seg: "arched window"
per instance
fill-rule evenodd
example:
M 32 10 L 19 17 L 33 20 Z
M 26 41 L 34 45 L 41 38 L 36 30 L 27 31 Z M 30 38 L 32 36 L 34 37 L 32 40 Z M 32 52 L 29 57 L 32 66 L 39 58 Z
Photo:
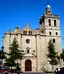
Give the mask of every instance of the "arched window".
M 29 53 L 30 53 L 30 47 L 25 48 L 27 49 L 26 52 Z
M 51 32 L 49 32 L 49 35 L 51 35 Z
M 56 20 L 54 20 L 54 26 L 56 26 Z
M 23 31 L 23 34 L 26 35 L 27 33 L 27 31 Z
M 53 39 L 53 43 L 55 43 L 55 39 Z
M 48 20 L 49 26 L 51 26 L 51 20 L 50 19 Z
M 29 49 L 27 49 L 27 53 L 29 53 Z
M 32 31 L 29 31 L 29 35 L 32 35 Z
M 56 35 L 58 35 L 58 32 L 56 32 Z

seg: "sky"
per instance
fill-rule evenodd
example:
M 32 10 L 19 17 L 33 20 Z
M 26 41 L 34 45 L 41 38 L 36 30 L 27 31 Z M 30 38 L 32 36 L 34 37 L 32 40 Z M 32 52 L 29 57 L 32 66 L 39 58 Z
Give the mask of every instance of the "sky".
M 5 33 L 11 29 L 11 31 L 14 31 L 15 27 L 18 26 L 21 28 L 19 29 L 23 29 L 25 26 L 27 21 L 29 23 L 31 28 L 33 29 L 38 28 L 40 27 L 39 20 L 40 18 L 45 12 L 46 7 L 49 1 L 49 3 L 52 9 L 53 14 L 59 14 L 60 16 L 60 25 L 61 29 L 62 41 L 62 48 L 64 48 L 64 0 L 0 0 L 0 49 L 2 45 L 2 39 L 4 35 L 4 33 Z

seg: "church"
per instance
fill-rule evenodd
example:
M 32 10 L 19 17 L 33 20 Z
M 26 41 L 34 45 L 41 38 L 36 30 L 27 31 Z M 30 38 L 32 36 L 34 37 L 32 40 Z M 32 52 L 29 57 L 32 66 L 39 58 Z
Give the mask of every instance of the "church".
M 49 63 L 48 59 L 46 55 L 48 52 L 48 43 L 50 39 L 52 40 L 55 46 L 55 51 L 58 52 L 59 55 L 62 51 L 62 41 L 61 37 L 60 22 L 60 16 L 58 15 L 54 15 L 52 12 L 51 6 L 49 5 L 47 5 L 45 12 L 41 17 L 39 21 L 40 25 L 40 28 L 37 28 L 34 30 L 31 29 L 28 23 L 27 22 L 25 28 L 21 30 L 19 27 L 16 27 L 14 31 L 12 33 L 11 31 L 7 32 L 4 34 L 3 43 L 4 50 L 5 52 L 9 52 L 9 47 L 12 43 L 14 38 L 16 38 L 17 41 L 19 45 L 19 51 L 20 49 L 23 54 L 24 52 L 23 60 L 22 58 L 21 62 L 18 60 L 19 63 L 21 63 L 20 67 L 23 72 L 27 71 L 36 72 L 41 72 L 45 69 L 46 71 L 50 71 L 51 69 L 51 65 Z M 59 66 L 55 66 L 55 68 L 60 66 L 58 65 Z

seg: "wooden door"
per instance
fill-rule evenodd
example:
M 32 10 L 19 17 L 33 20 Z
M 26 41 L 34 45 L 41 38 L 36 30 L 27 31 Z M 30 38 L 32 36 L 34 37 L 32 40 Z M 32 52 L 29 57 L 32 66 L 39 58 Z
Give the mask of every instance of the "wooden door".
M 30 61 L 29 59 L 25 61 L 25 71 L 32 71 L 32 64 L 31 59 Z

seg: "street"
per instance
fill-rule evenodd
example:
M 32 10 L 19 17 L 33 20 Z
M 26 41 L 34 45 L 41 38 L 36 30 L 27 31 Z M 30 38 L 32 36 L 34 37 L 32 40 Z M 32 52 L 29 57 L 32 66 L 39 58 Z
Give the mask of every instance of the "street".
M 25 72 L 20 74 L 49 74 L 51 73 L 47 73 L 39 72 Z

